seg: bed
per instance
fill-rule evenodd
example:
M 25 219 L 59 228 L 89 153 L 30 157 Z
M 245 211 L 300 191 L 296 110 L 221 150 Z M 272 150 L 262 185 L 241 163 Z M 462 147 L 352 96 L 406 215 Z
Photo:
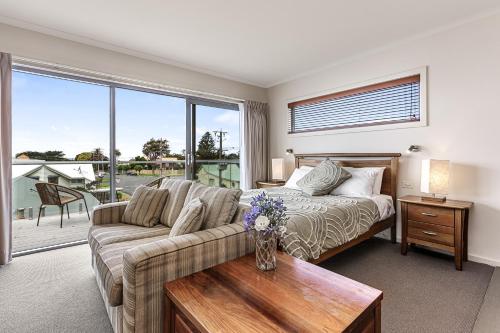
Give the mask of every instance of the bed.
M 321 262 L 365 240 L 386 229 L 390 229 L 391 241 L 396 242 L 396 214 L 394 208 L 396 201 L 397 178 L 399 153 L 324 153 L 320 154 L 295 154 L 295 168 L 310 166 L 314 167 L 326 159 L 334 160 L 337 164 L 347 167 L 385 167 L 382 179 L 381 193 L 372 197 L 357 197 L 326 195 L 322 196 L 309 196 L 300 190 L 281 187 L 266 189 L 267 193 L 272 197 L 280 197 L 284 199 L 290 219 L 282 243 L 282 250 L 295 257 L 315 263 Z M 244 192 L 241 201 L 248 204 L 252 197 L 263 190 L 252 190 Z

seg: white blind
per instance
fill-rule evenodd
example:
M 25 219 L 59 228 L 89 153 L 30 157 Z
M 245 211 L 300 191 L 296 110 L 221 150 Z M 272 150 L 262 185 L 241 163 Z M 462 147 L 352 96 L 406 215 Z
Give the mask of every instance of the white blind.
M 420 121 L 420 75 L 413 76 L 348 90 L 295 102 L 288 104 L 289 114 L 288 133 L 295 133 L 379 125 L 385 124 Z

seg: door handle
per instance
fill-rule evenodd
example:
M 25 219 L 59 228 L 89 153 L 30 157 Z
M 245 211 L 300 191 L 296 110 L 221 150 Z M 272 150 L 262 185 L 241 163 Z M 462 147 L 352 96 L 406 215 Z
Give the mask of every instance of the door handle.
M 437 236 L 437 233 L 429 231 L 427 231 L 423 230 L 422 232 L 427 235 L 432 236 Z

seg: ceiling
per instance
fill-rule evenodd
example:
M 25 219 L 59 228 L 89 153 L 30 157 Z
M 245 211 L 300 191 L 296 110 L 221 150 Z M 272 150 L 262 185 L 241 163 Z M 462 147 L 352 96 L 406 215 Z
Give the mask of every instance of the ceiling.
M 19 26 L 42 32 L 179 66 L 265 87 L 269 87 L 388 44 L 454 24 L 458 22 L 496 10 L 499 5 L 498 0 L 349 0 L 225 0 L 135 0 L 58 0 L 44 1 L 22 0 L 0 0 L 0 22 Z

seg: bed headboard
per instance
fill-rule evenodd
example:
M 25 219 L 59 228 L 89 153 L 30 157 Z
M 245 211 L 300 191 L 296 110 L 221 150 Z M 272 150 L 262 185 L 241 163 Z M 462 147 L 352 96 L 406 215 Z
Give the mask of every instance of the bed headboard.
M 340 166 L 359 167 L 385 167 L 382 184 L 381 193 L 391 196 L 395 204 L 396 202 L 398 163 L 401 153 L 314 153 L 310 154 L 295 154 L 295 167 L 298 168 L 302 166 L 315 166 L 327 158 L 337 162 Z

